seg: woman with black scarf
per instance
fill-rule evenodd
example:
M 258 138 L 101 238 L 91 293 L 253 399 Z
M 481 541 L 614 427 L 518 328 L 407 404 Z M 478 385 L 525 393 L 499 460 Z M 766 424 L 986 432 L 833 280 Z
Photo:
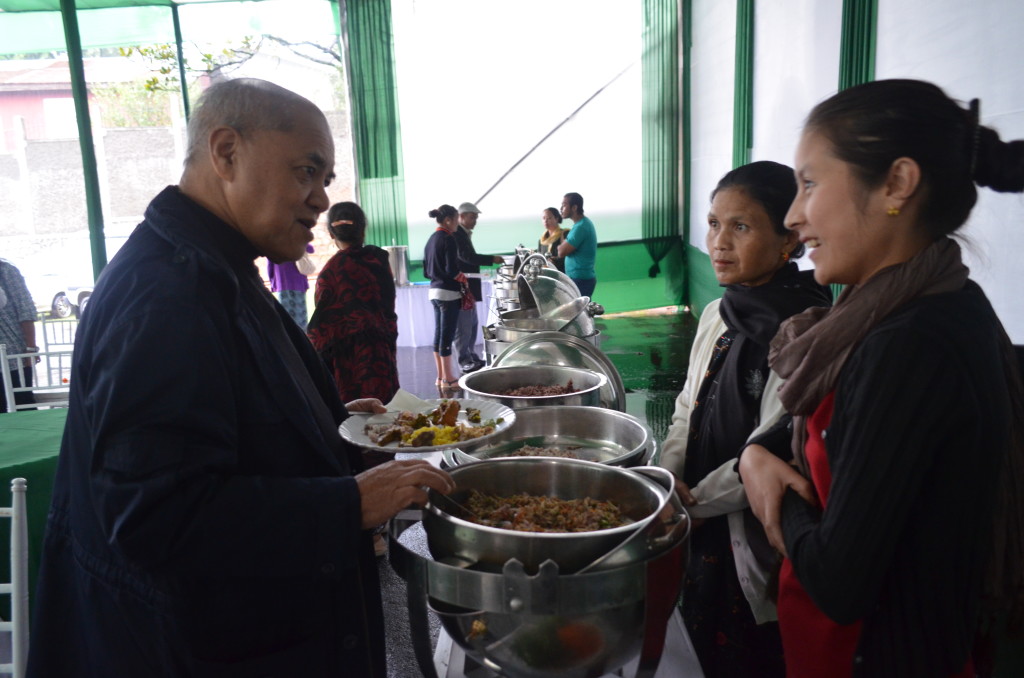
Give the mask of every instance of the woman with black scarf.
M 793 261 L 804 249 L 794 234 L 786 230 L 782 222 L 796 191 L 791 167 L 764 160 L 743 166 L 726 174 L 712 193 L 706 244 L 718 282 L 726 288 L 722 299 L 711 302 L 704 310 L 695 338 L 686 383 L 677 401 L 672 425 L 662 447 L 661 465 L 673 471 L 681 481 L 680 491 L 699 525 L 691 537 L 691 554 L 684 583 L 683 617 L 706 678 L 758 676 L 768 678 L 785 675 L 774 606 L 765 592 L 776 558 L 759 523 L 751 514 L 734 465 L 749 436 L 774 424 L 785 412 L 776 394 L 781 381 L 770 372 L 767 361 L 769 344 L 783 320 L 812 306 L 828 306 L 832 295 L 814 281 L 812 272 L 801 272 Z

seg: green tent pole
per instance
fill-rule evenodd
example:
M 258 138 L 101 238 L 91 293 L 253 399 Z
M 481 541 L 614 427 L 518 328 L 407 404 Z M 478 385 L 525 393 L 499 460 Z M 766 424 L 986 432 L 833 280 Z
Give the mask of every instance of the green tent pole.
M 171 4 L 172 19 L 175 38 L 177 58 L 181 88 L 181 92 L 186 122 L 190 119 L 190 101 L 187 86 L 185 62 L 182 45 L 182 37 L 178 10 L 178 6 L 175 2 Z
M 98 277 L 107 262 L 105 249 L 104 228 L 95 150 L 88 104 L 88 92 L 85 78 L 80 36 L 78 27 L 75 0 L 61 0 L 60 4 L 71 77 L 72 91 L 75 103 L 84 178 L 94 279 Z

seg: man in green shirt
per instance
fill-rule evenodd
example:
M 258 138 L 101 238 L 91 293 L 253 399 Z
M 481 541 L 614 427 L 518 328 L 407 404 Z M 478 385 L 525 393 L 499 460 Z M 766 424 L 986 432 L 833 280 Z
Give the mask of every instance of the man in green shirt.
M 595 266 L 597 243 L 596 230 L 591 220 L 584 215 L 583 198 L 579 193 L 566 193 L 561 204 L 561 217 L 572 220 L 573 225 L 565 241 L 558 248 L 558 255 L 565 258 L 566 273 L 579 288 L 581 296 L 592 297 L 596 284 Z

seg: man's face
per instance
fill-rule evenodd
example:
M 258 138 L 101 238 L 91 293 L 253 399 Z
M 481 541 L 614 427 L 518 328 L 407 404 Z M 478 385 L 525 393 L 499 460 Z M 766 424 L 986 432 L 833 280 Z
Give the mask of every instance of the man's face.
M 306 108 L 298 113 L 294 129 L 290 132 L 264 131 L 251 133 L 241 140 L 232 159 L 235 170 L 225 189 L 232 225 L 244 235 L 260 253 L 276 263 L 298 260 L 313 237 L 312 228 L 316 225 L 318 216 L 330 206 L 325 189 L 334 176 L 334 145 L 328 125 L 318 110 Z
M 563 219 L 572 219 L 574 216 L 574 208 L 570 204 L 568 198 L 563 198 L 560 208 L 560 213 Z
M 463 227 L 471 231 L 475 228 L 478 218 L 478 214 L 474 212 L 462 212 L 460 215 L 460 222 Z

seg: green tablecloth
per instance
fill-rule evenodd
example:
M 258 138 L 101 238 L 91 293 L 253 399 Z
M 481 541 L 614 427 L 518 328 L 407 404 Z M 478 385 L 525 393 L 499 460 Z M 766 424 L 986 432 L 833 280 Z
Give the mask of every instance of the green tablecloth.
M 26 497 L 28 524 L 30 587 L 30 603 L 35 586 L 47 516 L 51 500 L 54 476 L 68 409 L 59 408 L 46 410 L 24 411 L 0 414 L 0 505 L 11 505 L 10 480 L 20 477 L 27 479 L 27 492 Z M 0 560 L 0 581 L 10 581 L 9 536 L 10 520 L 1 520 L 0 528 L 0 553 L 6 554 Z M 0 614 L 9 620 L 9 597 L 3 596 L 0 602 Z

